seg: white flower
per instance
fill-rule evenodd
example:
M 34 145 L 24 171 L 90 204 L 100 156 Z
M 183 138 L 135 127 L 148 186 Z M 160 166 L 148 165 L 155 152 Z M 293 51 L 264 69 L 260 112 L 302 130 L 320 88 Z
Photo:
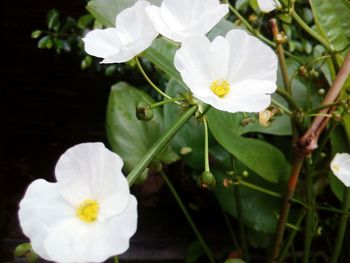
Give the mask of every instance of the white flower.
M 135 5 L 129 8 L 125 9 L 116 16 L 116 28 L 99 29 L 91 31 L 87 34 L 83 40 L 85 44 L 85 51 L 92 56 L 100 57 L 105 59 L 100 63 L 119 63 L 128 61 L 146 49 L 151 45 L 153 40 L 157 37 L 158 33 L 153 26 L 152 23 L 147 16 L 145 9 L 151 5 L 148 2 L 143 0 L 138 0 Z
M 153 23 L 157 31 L 164 36 L 170 39 L 181 43 L 186 37 L 194 35 L 204 35 L 212 29 L 228 12 L 228 4 L 220 4 L 219 0 L 163 0 L 163 1 L 160 7 L 154 6 L 148 7 L 146 11 Z
M 183 80 L 192 92 L 195 97 L 212 106 L 220 110 L 231 112 L 260 112 L 269 106 L 271 98 L 270 94 L 276 90 L 276 79 L 278 64 L 277 58 L 273 50 L 254 37 L 250 35 L 243 30 L 231 30 L 225 37 L 217 36 L 212 43 L 204 36 L 195 36 L 188 38 L 183 42 L 181 48 L 175 53 L 175 67 L 180 73 Z
M 20 203 L 19 216 L 20 224 L 25 235 L 30 238 L 33 250 L 41 257 L 47 260 L 58 262 L 102 262 L 114 255 L 123 253 L 128 249 L 130 237 L 135 233 L 137 226 L 137 202 L 135 197 L 130 194 L 128 183 L 121 171 L 123 163 L 119 156 L 105 148 L 102 143 L 84 143 L 75 146 L 66 151 L 60 158 L 55 169 L 57 183 L 50 183 L 42 179 L 35 180 L 29 186 L 23 199 Z
M 259 8 L 262 12 L 267 13 L 272 11 L 276 9 L 281 7 L 281 5 L 278 0 L 257 0 L 257 5 L 258 3 Z
M 350 154 L 346 153 L 337 153 L 333 159 L 330 165 L 331 169 L 334 174 L 346 187 L 350 187 Z

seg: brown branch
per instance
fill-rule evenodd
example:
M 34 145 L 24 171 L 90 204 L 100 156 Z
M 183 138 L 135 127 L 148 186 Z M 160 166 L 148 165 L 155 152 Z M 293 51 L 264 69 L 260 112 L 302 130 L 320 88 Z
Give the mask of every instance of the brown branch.
M 277 262 L 279 256 L 281 244 L 282 242 L 290 207 L 290 201 L 294 194 L 295 188 L 297 184 L 299 175 L 304 161 L 305 157 L 311 154 L 319 146 L 317 145 L 319 137 L 331 118 L 321 115 L 327 113 L 332 113 L 336 108 L 335 106 L 331 108 L 326 108 L 319 111 L 320 115 L 316 116 L 308 129 L 300 139 L 297 142 L 294 154 L 293 165 L 287 188 L 282 206 L 277 228 L 273 247 L 269 262 Z M 332 85 L 322 103 L 322 105 L 327 105 L 336 101 L 346 80 L 350 73 L 350 51 L 349 51 Z

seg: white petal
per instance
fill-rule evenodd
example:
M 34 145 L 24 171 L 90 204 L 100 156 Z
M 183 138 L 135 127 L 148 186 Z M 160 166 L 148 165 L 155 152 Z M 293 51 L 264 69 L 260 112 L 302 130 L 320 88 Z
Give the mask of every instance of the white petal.
M 86 224 L 78 219 L 74 219 L 68 220 L 57 225 L 50 233 L 45 242 L 45 248 L 48 254 L 53 260 L 61 262 L 102 262 L 112 256 L 123 253 L 128 249 L 130 237 L 136 232 L 137 224 L 137 204 L 136 199 L 132 196 L 124 211 L 120 214 L 112 217 L 102 223 L 98 222 L 90 224 Z
M 186 84 L 194 94 L 196 96 L 212 96 L 213 94 L 210 88 L 213 81 L 226 79 L 228 66 L 229 48 L 227 41 L 222 37 L 217 37 L 211 44 L 205 36 L 194 36 L 186 39 L 179 50 L 175 53 L 175 66 L 180 73 L 183 79 Z
M 219 0 L 179 0 L 175 1 L 171 0 L 164 0 L 162 3 L 160 8 L 153 6 L 147 9 L 147 12 L 157 31 L 166 37 L 178 42 L 181 42 L 188 37 L 195 35 L 203 35 L 210 31 L 228 12 L 228 5 L 220 5 Z
M 267 13 L 272 11 L 281 6 L 278 0 L 257 0 L 257 5 L 258 3 L 259 8 L 262 12 Z
M 50 258 L 44 249 L 43 242 L 53 226 L 59 222 L 75 216 L 75 209 L 65 201 L 60 194 L 59 189 L 57 184 L 48 182 L 41 179 L 39 179 L 32 182 L 29 186 L 24 197 L 20 203 L 20 208 L 18 214 L 20 224 L 24 234 L 30 238 L 33 249 L 39 256 L 50 261 Z
M 98 57 L 103 58 L 119 53 L 121 44 L 117 36 L 116 28 L 108 28 L 103 30 L 99 29 L 93 30 L 88 33 L 83 40 L 85 44 L 85 51 L 90 55 Z
M 60 158 L 56 166 L 55 172 L 62 196 L 69 202 L 76 207 L 87 199 L 97 200 L 99 203 L 112 198 L 116 195 L 120 198 L 113 208 L 114 213 L 118 213 L 119 211 L 123 210 L 127 203 L 129 195 L 129 189 L 127 181 L 121 171 L 123 163 L 119 156 L 109 150 L 101 143 L 84 143 L 75 146 L 66 151 Z
M 350 154 L 346 153 L 337 153 L 333 159 L 331 163 L 331 169 L 334 174 L 339 180 L 343 182 L 346 187 L 350 187 Z
M 197 97 L 204 102 L 211 105 L 217 109 L 229 112 L 259 112 L 265 109 L 270 105 L 271 99 L 271 95 L 276 89 L 276 84 L 268 81 L 248 80 L 241 82 L 230 85 L 230 91 L 225 97 L 221 98 L 216 96 L 204 97 Z
M 258 39 L 250 35 L 243 30 L 231 30 L 226 36 L 230 46 L 230 51 L 229 74 L 228 79 L 230 83 L 243 81 L 247 79 L 265 80 L 273 82 L 276 82 L 277 75 L 278 61 L 276 54 L 273 50 Z

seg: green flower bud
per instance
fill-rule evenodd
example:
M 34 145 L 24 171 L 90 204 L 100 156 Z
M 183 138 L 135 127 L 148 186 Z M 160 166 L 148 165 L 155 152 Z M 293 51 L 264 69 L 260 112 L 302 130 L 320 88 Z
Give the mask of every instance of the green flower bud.
M 323 89 L 319 89 L 318 92 L 319 95 L 324 95 L 326 91 L 324 90 L 326 89 L 321 88 Z
M 208 190 L 213 190 L 215 187 L 216 182 L 215 178 L 212 173 L 208 171 L 204 171 L 199 178 L 198 183 L 201 188 L 210 189 Z
M 249 176 L 249 172 L 245 170 L 242 172 L 242 176 L 244 177 L 248 177 Z
M 154 115 L 153 110 L 152 110 L 150 105 L 147 103 L 143 101 L 141 101 L 137 106 L 136 111 L 136 115 L 137 119 L 144 121 L 148 121 L 152 119 Z
M 30 254 L 31 248 L 31 244 L 29 243 L 23 243 L 19 245 L 15 248 L 15 249 L 14 253 L 15 257 L 21 257 L 26 256 L 29 252 Z

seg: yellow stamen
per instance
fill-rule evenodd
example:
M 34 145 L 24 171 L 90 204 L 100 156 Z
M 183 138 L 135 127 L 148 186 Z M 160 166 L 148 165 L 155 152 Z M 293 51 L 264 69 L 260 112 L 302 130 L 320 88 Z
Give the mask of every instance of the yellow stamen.
M 97 201 L 89 199 L 87 199 L 79 205 L 76 210 L 76 215 L 83 221 L 87 223 L 91 223 L 97 220 L 97 218 L 99 210 L 99 205 Z
M 340 171 L 340 167 L 336 164 L 333 164 L 332 167 L 333 172 L 338 173 Z
M 210 88 L 218 97 L 222 98 L 228 94 L 230 90 L 230 86 L 228 82 L 226 80 L 220 81 L 222 80 L 216 80 L 211 84 Z

